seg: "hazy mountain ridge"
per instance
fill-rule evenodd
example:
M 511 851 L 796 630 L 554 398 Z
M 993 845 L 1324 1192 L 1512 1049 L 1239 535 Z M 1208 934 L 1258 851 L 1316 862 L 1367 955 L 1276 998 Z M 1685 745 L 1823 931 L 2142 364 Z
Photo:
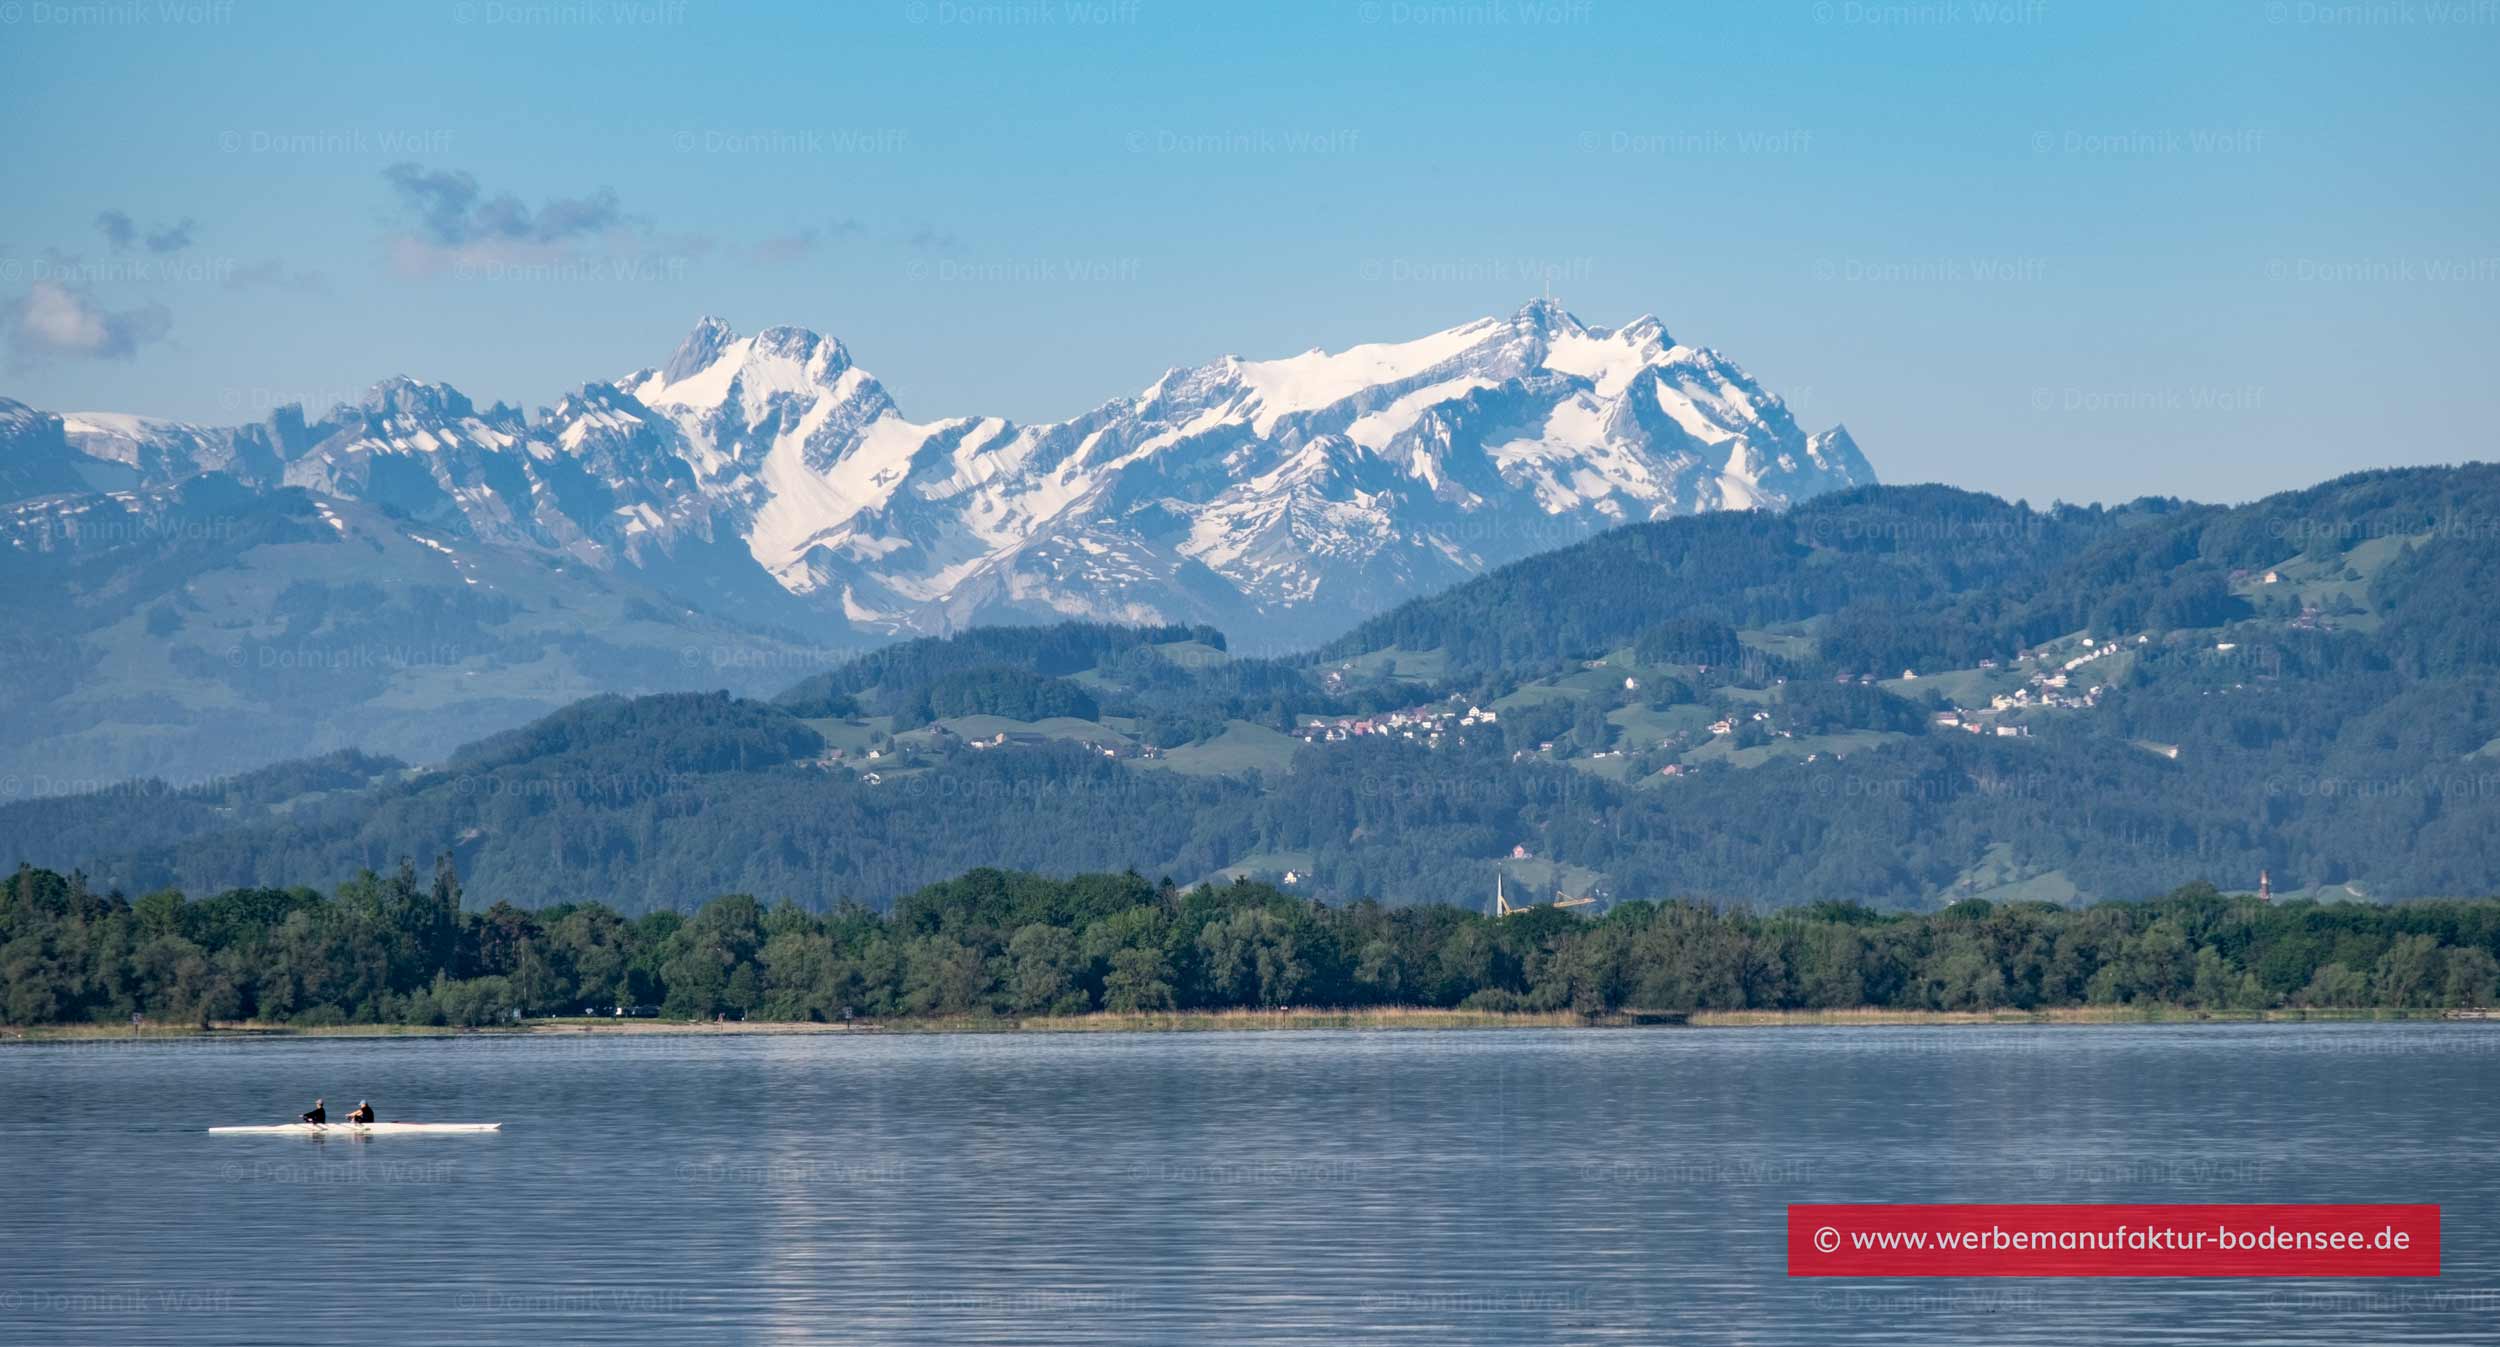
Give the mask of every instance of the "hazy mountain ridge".
M 545 550 L 482 542 L 356 501 L 292 487 L 254 489 L 221 471 L 128 490 L 61 494 L 0 505 L 0 591 L 8 596 L 0 669 L 12 692 L 0 705 L 0 793 L 11 798 L 88 791 L 140 776 L 196 784 L 280 760 L 353 747 L 428 762 L 481 734 L 519 724 L 593 693 L 716 687 L 764 694 L 828 659 L 790 633 L 708 617 L 626 573 L 606 571 Z

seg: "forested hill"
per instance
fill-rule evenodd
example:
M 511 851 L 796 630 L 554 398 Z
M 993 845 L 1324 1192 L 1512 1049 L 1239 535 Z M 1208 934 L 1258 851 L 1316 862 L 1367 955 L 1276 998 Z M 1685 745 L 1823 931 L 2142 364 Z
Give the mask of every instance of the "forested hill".
M 2232 509 L 2164 501 L 2040 510 L 1939 487 L 1877 488 L 1816 500 L 1784 514 L 1726 514 L 1624 528 L 1399 609 L 1308 656 L 1248 658 L 1207 628 L 1007 627 L 897 645 L 804 681 L 770 704 L 714 694 L 594 699 L 420 769 L 361 759 L 176 791 L 143 786 L 0 807 L 1 860 L 82 869 L 98 887 L 287 885 L 449 852 L 473 894 L 528 905 L 595 899 L 631 910 L 690 906 L 727 891 L 823 906 L 849 897 L 876 904 L 982 864 L 1061 873 L 1128 868 L 1182 882 L 1251 876 L 1323 898 L 1483 903 L 1499 866 L 1517 897 L 1734 899 L 1776 905 L 1839 899 L 1920 908 L 1963 897 L 2064 902 L 2146 896 L 2198 876 L 2230 888 L 2378 899 L 2500 892 L 2500 468 L 2371 472 Z
M 1943 486 L 1865 488 L 1819 497 L 1785 513 L 1747 512 L 1624 527 L 1579 545 L 1530 558 L 1370 620 L 1320 650 L 1322 659 L 1358 657 L 1385 649 L 1444 652 L 1451 671 L 1498 678 L 1644 643 L 1690 644 L 1695 629 L 1761 629 L 1816 622 L 1816 667 L 1848 671 L 1961 667 L 2075 632 L 2175 632 L 2217 628 L 2297 604 L 2295 591 L 2265 592 L 2245 579 L 2288 562 L 2331 582 L 2347 618 L 2379 603 L 2387 631 L 2416 669 L 2491 664 L 2500 639 L 2487 623 L 2453 624 L 2500 593 L 2500 465 L 2368 472 L 2230 509 L 2149 498 L 2115 508 L 2062 506 L 2041 510 Z M 2381 579 L 2376 566 L 2401 557 L 2407 565 Z M 2434 652 L 2462 640 L 2485 649 Z
M 1893 614 L 1948 608 L 1961 596 L 1986 595 L 1992 607 L 2033 605 L 2062 570 L 2097 545 L 2189 510 L 2175 502 L 2145 500 L 2119 509 L 2060 507 L 2045 512 L 1941 485 L 1858 489 L 1832 494 L 1785 513 L 1732 512 L 1686 521 L 1629 525 L 1578 545 L 1526 559 L 1431 597 L 1410 601 L 1321 648 L 1321 659 L 1354 657 L 1386 649 L 1443 652 L 1453 673 L 1499 677 L 1650 642 L 1686 645 L 1710 628 L 1759 629 L 1842 614 Z M 2009 645 L 2004 632 L 1974 632 L 1968 643 L 1992 653 Z M 2088 624 L 2079 620 L 2044 627 L 2033 639 Z M 1929 663 L 1946 650 L 1924 650 Z

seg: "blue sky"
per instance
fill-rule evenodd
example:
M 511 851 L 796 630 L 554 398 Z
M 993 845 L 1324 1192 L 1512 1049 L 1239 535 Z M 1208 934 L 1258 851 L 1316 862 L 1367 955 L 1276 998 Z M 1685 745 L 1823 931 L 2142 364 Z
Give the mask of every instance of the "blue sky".
M 741 6 L 689 0 L 460 0 L 373 9 L 213 0 L 0 0 L 0 106 L 15 129 L 0 216 L 1 393 L 53 410 L 112 409 L 227 423 L 293 400 L 326 407 L 395 372 L 534 407 L 585 381 L 660 362 L 698 315 L 834 332 L 914 416 L 1062 417 L 1143 386 L 1169 365 L 1417 335 L 1552 293 L 1593 324 L 1655 312 L 1681 340 L 1719 347 L 1788 399 L 1809 428 L 1845 421 L 1887 480 L 1941 480 L 2043 502 L 2171 494 L 2236 500 L 2366 466 L 2489 457 L 2500 317 L 2500 0 L 2103 5 L 2032 0 L 1818 0 L 1718 6 L 1591 0 L 1212 5 L 1080 0 Z

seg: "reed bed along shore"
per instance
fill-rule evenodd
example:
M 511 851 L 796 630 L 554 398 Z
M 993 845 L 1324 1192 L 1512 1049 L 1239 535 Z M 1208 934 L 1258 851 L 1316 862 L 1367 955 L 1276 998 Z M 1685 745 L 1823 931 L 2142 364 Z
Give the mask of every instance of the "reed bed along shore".
M 1025 1017 L 993 1020 L 953 1019 L 887 1022 L 891 1029 L 950 1032 L 991 1030 L 1066 1033 L 1272 1031 L 1327 1029 L 1340 1030 L 1419 1030 L 1586 1027 L 1593 1021 L 1573 1012 L 1502 1012 L 1403 1006 L 1347 1009 L 1311 1008 L 1242 1009 L 1156 1012 L 1099 1012 L 1083 1015 Z
M 731 1036 L 866 1033 L 1104 1033 L 1265 1032 L 1310 1030 L 1400 1031 L 1597 1028 L 1927 1027 L 2009 1025 L 2090 1025 L 2464 1020 L 2491 1019 L 2491 1012 L 2429 1009 L 2331 1008 L 2223 1011 L 2171 1006 L 2101 1006 L 1958 1012 L 1863 1008 L 1815 1010 L 1627 1011 L 1588 1015 L 1567 1011 L 1526 1012 L 1396 1006 L 1363 1008 L 1287 1008 L 1146 1012 L 1103 1012 L 1065 1016 L 954 1016 L 832 1023 L 752 1020 L 727 1022 L 617 1017 L 559 1017 L 482 1027 L 355 1024 L 302 1026 L 258 1021 L 220 1022 L 206 1026 L 167 1024 L 67 1024 L 0 1027 L 0 1043 L 127 1043 L 294 1038 L 379 1038 L 524 1035 Z
M 1693 1011 L 1682 1022 L 1695 1028 L 1807 1026 L 1911 1026 L 2064 1024 L 2083 1025 L 2230 1023 L 2467 1019 L 2486 1018 L 2482 1014 L 2434 1009 L 2324 1008 L 2247 1011 L 2213 1010 L 2192 1007 L 2131 1005 L 2058 1007 L 2030 1010 L 1958 1011 L 1954 1012 L 1871 1008 L 1799 1010 Z

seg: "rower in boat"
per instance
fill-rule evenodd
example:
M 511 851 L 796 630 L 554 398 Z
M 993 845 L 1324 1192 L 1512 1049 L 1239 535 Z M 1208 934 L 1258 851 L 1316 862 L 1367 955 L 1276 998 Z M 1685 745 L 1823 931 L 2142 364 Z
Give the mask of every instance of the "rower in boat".
M 345 1122 L 352 1124 L 372 1124 L 375 1120 L 375 1114 L 368 1102 L 360 1100 L 355 1110 L 346 1117 Z
M 313 1108 L 300 1115 L 303 1122 L 318 1125 L 326 1123 L 326 1113 L 323 1099 L 317 1097 Z

